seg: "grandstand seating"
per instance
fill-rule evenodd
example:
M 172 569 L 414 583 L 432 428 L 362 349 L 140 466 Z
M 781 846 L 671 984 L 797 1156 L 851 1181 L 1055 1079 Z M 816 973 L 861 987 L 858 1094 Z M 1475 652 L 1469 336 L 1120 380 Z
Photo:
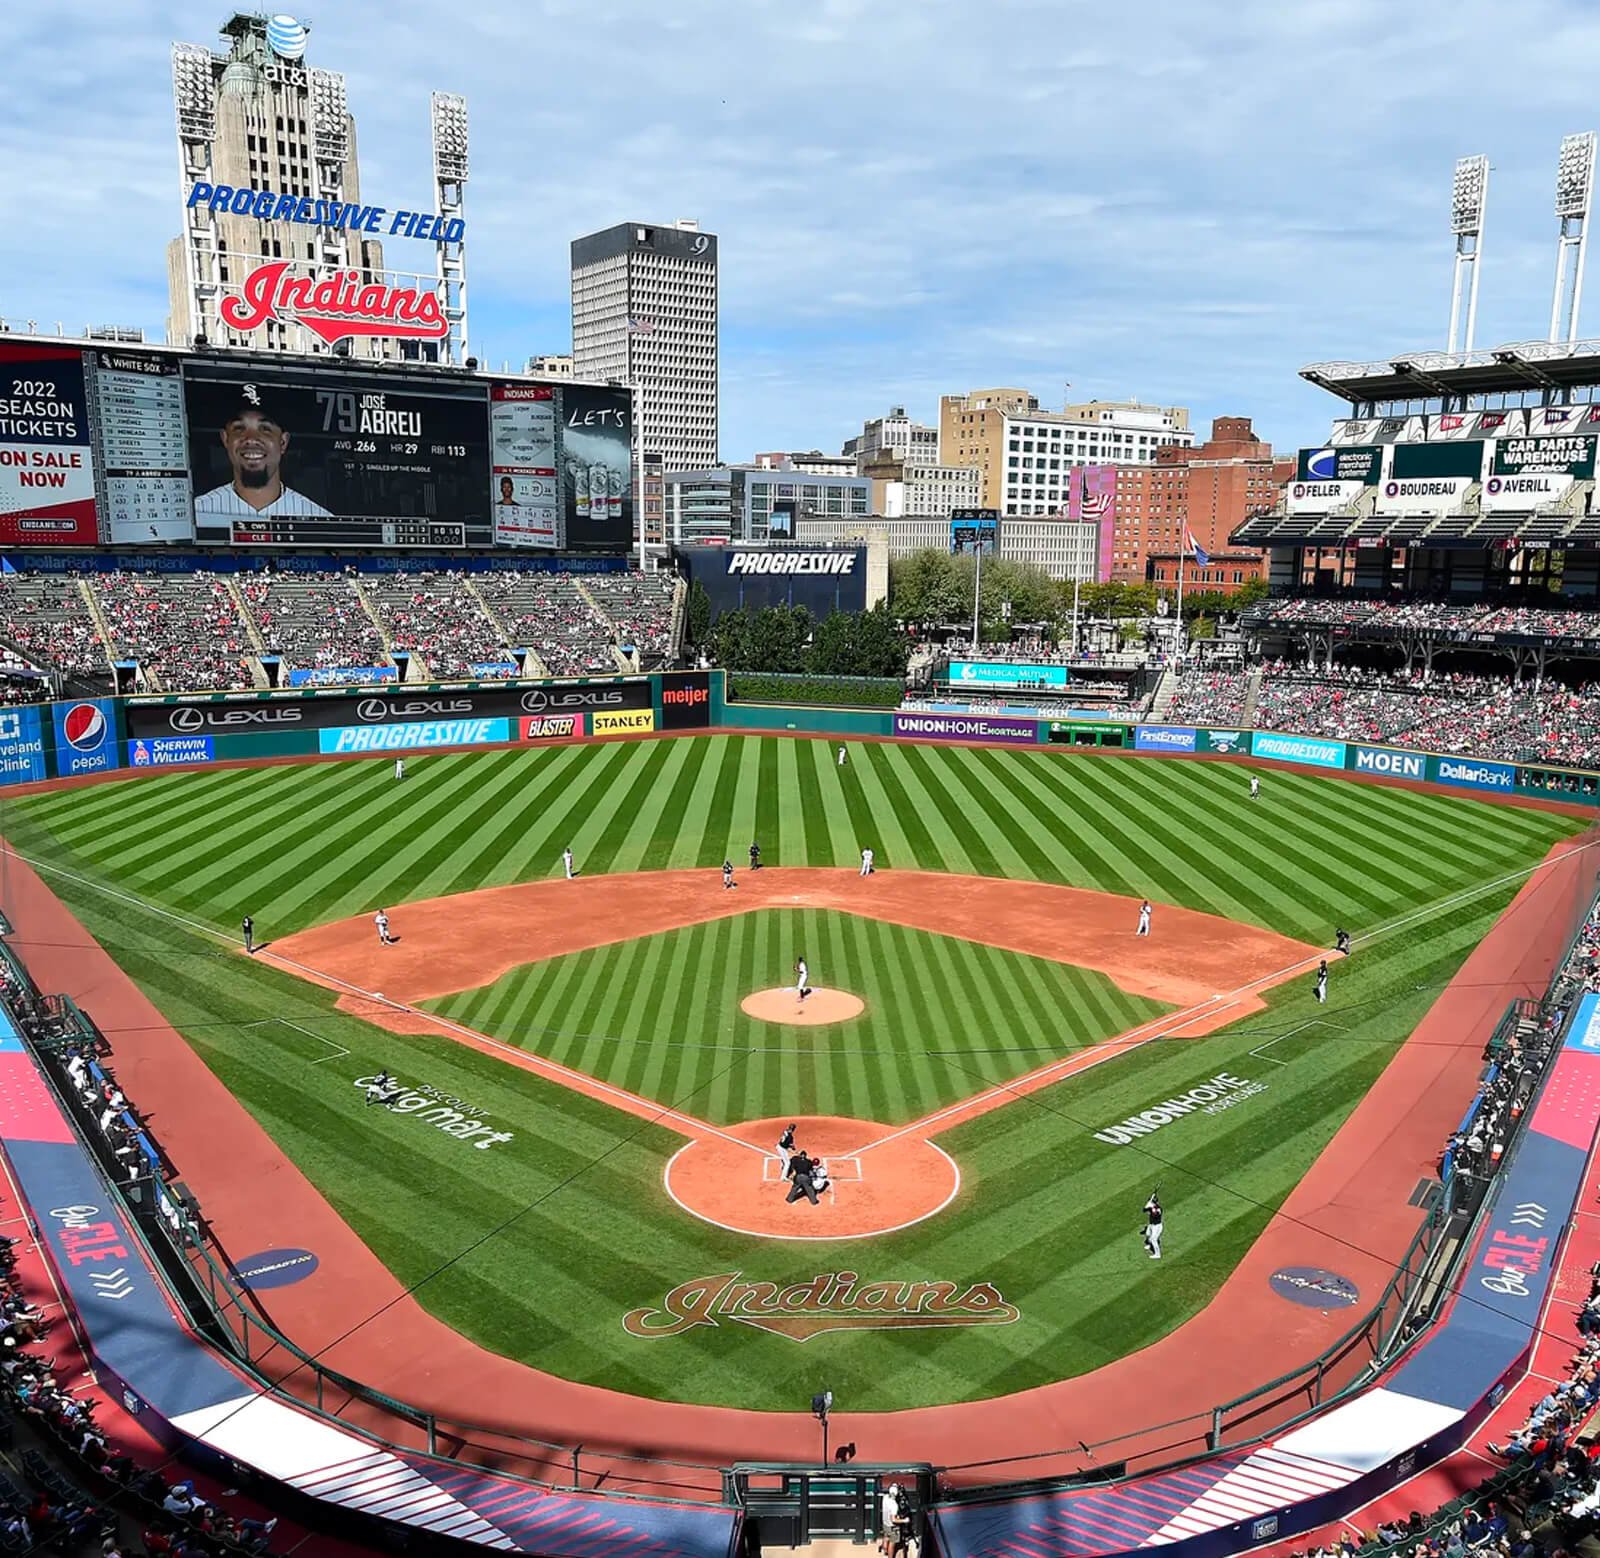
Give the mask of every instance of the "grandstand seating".
M 573 576 L 562 575 L 503 573 L 484 576 L 480 582 L 481 592 L 504 629 L 511 646 L 533 648 L 553 676 L 614 672 L 619 668 L 610 648 L 608 629 L 596 616 Z
M 110 672 L 107 654 L 77 578 L 16 573 L 0 576 L 0 642 L 14 650 L 18 659 L 37 668 L 73 677 L 107 676 Z
M 466 575 L 447 572 L 364 577 L 361 587 L 381 619 L 393 647 L 419 656 L 433 679 L 467 678 L 473 663 L 505 661 L 507 647 L 500 626 L 486 613 L 483 601 Z
M 636 649 L 643 667 L 658 665 L 670 655 L 670 640 L 675 584 L 673 576 L 666 574 L 625 573 L 592 576 L 585 582 L 589 595 L 614 626 L 619 647 Z
M 249 658 L 254 649 L 226 575 L 164 575 L 113 573 L 95 576 L 93 582 L 116 656 L 138 660 L 145 682 L 153 690 L 245 689 L 257 684 Z
M 240 588 L 268 652 L 282 655 L 290 668 L 350 668 L 386 665 L 388 659 L 379 630 L 363 603 L 353 577 L 344 573 L 272 573 L 241 578 Z

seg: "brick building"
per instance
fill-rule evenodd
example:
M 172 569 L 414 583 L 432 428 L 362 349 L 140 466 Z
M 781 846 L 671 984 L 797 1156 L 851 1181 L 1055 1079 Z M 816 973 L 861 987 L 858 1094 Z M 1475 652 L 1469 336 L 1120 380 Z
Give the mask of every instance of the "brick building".
M 1228 551 L 1228 537 L 1250 514 L 1271 508 L 1293 471 L 1292 459 L 1275 460 L 1270 445 L 1255 436 L 1249 417 L 1214 418 L 1210 439 L 1194 448 L 1168 444 L 1156 449 L 1150 465 L 1118 465 L 1113 534 L 1112 578 L 1130 582 L 1145 582 L 1154 558 L 1168 556 L 1175 560 L 1187 530 L 1206 553 L 1230 556 L 1229 574 L 1242 568 L 1260 573 L 1260 555 Z

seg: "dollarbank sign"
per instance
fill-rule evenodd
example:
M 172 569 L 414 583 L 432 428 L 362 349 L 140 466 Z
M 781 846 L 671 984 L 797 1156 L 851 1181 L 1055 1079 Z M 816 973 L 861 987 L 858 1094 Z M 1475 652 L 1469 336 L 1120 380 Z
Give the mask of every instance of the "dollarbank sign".
M 623 1327 L 632 1336 L 648 1339 L 676 1336 L 698 1327 L 735 1323 L 803 1342 L 827 1332 L 1008 1324 L 1017 1321 L 1020 1312 L 989 1283 L 865 1281 L 852 1270 L 815 1275 L 810 1281 L 784 1286 L 770 1282 L 743 1280 L 739 1271 L 686 1281 L 667 1294 L 658 1307 L 636 1309 L 624 1316 Z

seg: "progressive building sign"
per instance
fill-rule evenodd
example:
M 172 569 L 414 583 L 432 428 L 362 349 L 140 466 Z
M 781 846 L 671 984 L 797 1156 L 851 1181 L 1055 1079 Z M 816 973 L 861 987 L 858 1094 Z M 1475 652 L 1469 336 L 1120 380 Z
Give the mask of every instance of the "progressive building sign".
M 866 609 L 866 547 L 734 547 L 683 547 L 676 553 L 687 568 L 691 586 L 701 585 L 709 597 L 713 620 L 724 612 L 775 606 L 804 606 L 818 620 L 836 610 L 859 614 Z

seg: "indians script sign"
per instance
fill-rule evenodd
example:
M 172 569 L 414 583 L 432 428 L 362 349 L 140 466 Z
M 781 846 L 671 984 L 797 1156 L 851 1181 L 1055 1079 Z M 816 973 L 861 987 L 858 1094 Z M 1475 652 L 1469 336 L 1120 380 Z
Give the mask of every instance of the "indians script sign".
M 696 1327 L 734 1322 L 802 1342 L 825 1332 L 1006 1324 L 1018 1320 L 1020 1314 L 989 1282 L 963 1286 L 950 1282 L 865 1281 L 852 1270 L 816 1275 L 811 1281 L 784 1286 L 769 1282 L 743 1280 L 739 1271 L 687 1281 L 666 1294 L 659 1307 L 633 1310 L 622 1319 L 625 1331 L 646 1339 L 679 1335 Z
M 396 287 L 373 281 L 358 270 L 340 271 L 325 277 L 291 275 L 289 261 L 274 261 L 247 274 L 236 295 L 227 293 L 220 302 L 221 319 L 233 330 L 251 332 L 272 320 L 300 324 L 330 345 L 351 336 L 401 337 L 434 340 L 447 336 L 449 327 L 436 292 L 419 287 Z

